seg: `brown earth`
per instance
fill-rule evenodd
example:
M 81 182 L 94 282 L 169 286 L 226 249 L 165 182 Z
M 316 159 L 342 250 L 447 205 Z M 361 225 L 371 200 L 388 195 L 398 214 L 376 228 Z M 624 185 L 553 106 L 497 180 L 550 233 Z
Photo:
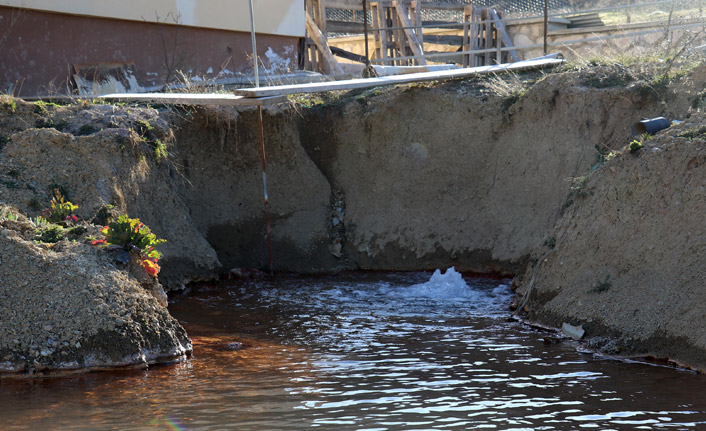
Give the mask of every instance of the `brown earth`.
M 706 371 L 706 312 L 704 308 L 706 273 L 703 264 L 706 259 L 706 227 L 703 216 L 706 212 L 706 118 L 702 112 L 689 117 L 684 123 L 670 128 L 644 141 L 644 148 L 634 153 L 624 149 L 591 174 L 574 195 L 572 204 L 558 223 L 554 233 L 555 248 L 536 251 L 535 256 L 546 255 L 525 273 L 518 293 L 524 296 L 529 288 L 528 304 L 532 320 L 559 327 L 565 322 L 575 326 L 581 325 L 586 332 L 586 344 L 611 355 L 648 356 L 670 360 L 702 371 Z
M 328 102 L 306 107 L 296 104 L 265 111 L 264 120 L 275 271 L 330 272 L 346 269 L 405 270 L 454 266 L 463 271 L 510 274 L 523 271 L 533 252 L 539 254 L 566 205 L 573 178 L 585 175 L 608 150 L 622 148 L 631 140 L 630 127 L 637 119 L 659 115 L 685 119 L 706 79 L 703 68 L 659 84 L 619 66 L 524 76 L 535 84 L 499 94 L 486 78 L 325 95 Z M 267 268 L 262 178 L 256 111 L 207 108 L 154 108 L 77 103 L 66 106 L 35 104 L 5 98 L 0 101 L 0 206 L 16 208 L 22 219 L 38 215 L 49 203 L 50 189 L 60 186 L 79 207 L 78 215 L 89 221 L 107 204 L 146 223 L 158 237 L 167 239 L 159 280 L 167 290 L 235 268 Z M 14 329 L 26 317 L 12 314 L 22 310 L 38 323 L 19 335 L 0 334 L 0 353 L 6 352 L 9 369 L 41 359 L 39 368 L 55 366 L 59 362 L 42 361 L 41 339 L 75 344 L 72 331 L 89 326 L 110 339 L 139 340 L 102 355 L 121 365 L 138 349 L 165 352 L 188 350 L 185 334 L 163 309 L 147 306 L 155 301 L 140 284 L 153 290 L 137 273 L 112 263 L 85 242 L 94 225 L 75 244 L 62 241 L 51 247 L 35 243 L 29 220 L 21 228 L 7 218 L 2 223 L 0 286 L 13 299 L 0 303 L 0 323 Z M 23 298 L 33 297 L 46 285 L 70 298 L 76 286 L 89 287 L 75 316 L 57 336 L 52 335 L 56 313 Z M 126 315 L 117 302 L 94 300 L 105 288 L 111 297 L 134 296 L 141 308 L 133 313 L 135 322 L 152 322 L 130 331 L 107 320 L 85 326 L 98 315 Z M 543 295 L 548 274 L 542 265 L 529 303 L 532 314 L 541 320 L 550 295 Z M 58 354 L 85 367 L 93 363 L 77 350 L 60 350 Z M 70 282 L 59 272 L 81 273 L 83 267 L 91 275 Z M 170 155 L 165 159 L 154 152 L 162 143 Z M 557 249 L 549 259 L 558 257 L 564 244 L 556 234 Z M 75 340 L 85 347 L 91 338 L 83 334 Z M 585 207 L 575 196 L 570 211 Z M 557 310 L 549 323 L 565 321 Z M 615 270 L 610 280 L 623 277 Z M 53 253 L 48 259 L 38 249 Z

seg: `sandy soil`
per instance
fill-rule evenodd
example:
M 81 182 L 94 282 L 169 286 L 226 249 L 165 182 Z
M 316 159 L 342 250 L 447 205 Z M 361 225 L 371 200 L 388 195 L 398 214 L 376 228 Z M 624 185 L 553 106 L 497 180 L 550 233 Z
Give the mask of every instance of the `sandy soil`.
M 586 181 L 571 197 L 573 202 L 557 225 L 554 233 L 555 247 L 537 251 L 535 256 L 545 256 L 526 272 L 518 292 L 528 296 L 529 317 L 547 325 L 560 326 L 565 322 L 575 326 L 581 325 L 586 332 L 585 343 L 610 355 L 647 356 L 671 360 L 702 371 L 706 370 L 706 336 L 702 329 L 706 323 L 703 288 L 706 275 L 702 264 L 706 256 L 706 235 L 703 218 L 706 208 L 706 134 L 706 119 L 701 112 L 692 115 L 682 124 L 670 128 L 644 141 L 642 149 L 634 153 L 625 148 L 588 176 Z

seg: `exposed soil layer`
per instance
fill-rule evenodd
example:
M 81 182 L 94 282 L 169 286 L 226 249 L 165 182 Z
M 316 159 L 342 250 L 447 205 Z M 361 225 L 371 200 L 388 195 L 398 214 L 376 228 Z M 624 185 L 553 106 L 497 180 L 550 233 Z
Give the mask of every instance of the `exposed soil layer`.
M 628 71 L 598 68 L 592 72 L 574 71 L 546 76 L 523 93 L 499 95 L 491 91 L 478 91 L 485 84 L 471 80 L 350 92 L 323 104 L 264 113 L 269 201 L 271 213 L 275 271 L 314 272 L 348 269 L 396 270 L 430 269 L 454 265 L 461 271 L 512 274 L 523 268 L 531 251 L 552 231 L 574 178 L 583 175 L 605 153 L 629 143 L 633 121 L 646 117 L 686 112 L 693 96 L 688 77 L 661 89 L 638 77 L 624 78 Z M 196 225 L 214 248 L 225 268 L 245 266 L 267 268 L 267 252 L 260 157 L 255 111 L 229 112 L 203 108 L 179 124 L 175 132 L 179 163 L 192 187 L 182 189 Z M 614 84 L 616 73 L 623 85 Z
M 564 322 L 585 328 L 588 345 L 610 354 L 646 356 L 665 358 L 702 371 L 706 370 L 706 336 L 702 329 L 706 323 L 703 288 L 706 275 L 702 264 L 706 256 L 706 233 L 702 216 L 706 210 L 706 134 L 706 119 L 702 113 L 695 113 L 684 122 L 643 141 L 643 148 L 633 153 L 625 148 L 588 176 L 555 229 L 555 248 L 526 273 L 518 293 L 528 296 L 531 319 L 559 327 Z
M 688 323 L 675 317 L 689 310 L 673 307 L 674 285 L 695 286 L 678 293 L 698 306 L 698 208 L 686 215 L 677 210 L 698 201 L 700 155 L 693 152 L 701 132 L 685 137 L 618 157 L 592 172 L 611 150 L 623 149 L 631 140 L 630 126 L 638 119 L 660 115 L 682 119 L 698 107 L 705 78 L 704 68 L 659 81 L 614 66 L 528 77 L 534 85 L 501 91 L 486 78 L 327 95 L 328 102 L 306 107 L 296 103 L 264 111 L 266 160 L 275 272 L 323 273 L 349 269 L 414 270 L 453 266 L 462 271 L 512 275 L 544 256 L 543 244 L 555 243 L 556 248 L 536 272 L 532 266 L 521 284 L 520 295 L 536 274 L 527 305 L 532 317 L 550 324 L 583 323 L 590 335 L 603 336 L 621 352 L 648 339 L 654 348 L 649 352 L 696 364 L 693 354 L 673 355 L 668 347 L 690 339 Z M 158 303 L 163 286 L 168 290 L 236 268 L 268 269 L 261 154 L 256 109 L 137 107 L 78 103 L 62 106 L 3 98 L 0 102 L 0 294 L 0 353 L 6 370 L 44 370 L 146 363 L 183 354 L 191 348 L 184 331 Z M 115 212 L 139 218 L 160 238 L 167 239 L 159 282 L 115 263 L 88 244 L 90 235 L 99 235 L 97 214 L 109 203 Z M 78 208 L 87 232 L 49 246 L 38 241 L 31 220 L 47 207 L 52 189 L 59 187 Z M 629 279 L 654 286 L 655 291 L 645 290 L 646 299 L 664 298 L 651 307 L 634 306 L 633 295 L 603 303 Z M 685 230 L 677 241 L 655 227 L 649 243 L 634 234 L 645 218 L 673 229 L 675 219 Z M 620 327 L 620 311 L 631 310 L 642 332 Z M 604 293 L 585 293 L 584 284 L 613 283 Z M 587 233 L 601 224 L 610 235 L 589 242 Z M 594 172 L 578 192 L 574 180 Z M 670 309 L 675 321 L 653 317 Z M 671 172 L 670 181 L 658 182 L 665 177 L 650 172 Z M 677 284 L 672 277 L 692 277 Z M 616 204 L 600 201 L 614 195 Z

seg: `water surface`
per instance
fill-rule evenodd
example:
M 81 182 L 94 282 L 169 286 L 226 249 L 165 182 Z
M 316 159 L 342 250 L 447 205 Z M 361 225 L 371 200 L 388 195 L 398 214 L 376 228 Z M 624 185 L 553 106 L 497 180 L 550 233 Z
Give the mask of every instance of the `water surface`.
M 560 340 L 552 333 L 537 331 L 509 318 L 511 294 L 503 280 L 463 279 L 456 273 L 445 277 L 416 274 L 352 274 L 328 277 L 283 277 L 272 280 L 237 281 L 204 286 L 171 300 L 170 309 L 193 337 L 195 354 L 188 362 L 143 370 L 24 380 L 0 380 L 0 430 L 70 429 L 75 430 L 292 430 L 317 428 L 327 430 L 441 430 L 700 429 L 706 421 L 706 376 L 665 367 L 616 361 L 578 352 L 575 341 Z M 228 343 L 242 343 L 240 350 L 229 350 Z

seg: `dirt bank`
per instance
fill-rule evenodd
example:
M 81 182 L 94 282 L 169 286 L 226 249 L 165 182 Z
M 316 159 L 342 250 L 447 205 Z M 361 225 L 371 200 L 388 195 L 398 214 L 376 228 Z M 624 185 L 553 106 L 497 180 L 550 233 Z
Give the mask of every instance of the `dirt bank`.
M 593 69 L 527 77 L 537 84 L 501 92 L 486 88 L 488 82 L 472 80 L 354 92 L 330 98 L 327 102 L 266 113 L 265 121 L 275 269 L 280 271 L 311 272 L 345 269 L 430 269 L 454 265 L 463 271 L 513 273 L 522 268 L 531 252 L 552 230 L 574 177 L 584 175 L 602 154 L 626 144 L 634 119 L 688 110 L 689 92 L 676 93 L 670 86 L 656 87 L 649 76 L 632 75 L 621 67 L 599 67 Z M 244 266 L 263 268 L 267 265 L 260 164 L 255 112 L 246 110 L 237 114 L 202 109 L 175 129 L 177 153 L 191 187 L 183 189 L 184 199 L 194 213 L 194 223 L 216 251 L 225 268 Z
M 275 270 L 311 273 L 355 269 L 431 269 L 454 266 L 461 271 L 519 273 L 550 237 L 561 213 L 569 209 L 562 223 L 594 197 L 587 193 L 571 195 L 572 179 L 583 176 L 607 154 L 630 141 L 630 127 L 636 119 L 661 115 L 682 119 L 699 102 L 698 93 L 706 80 L 702 69 L 659 80 L 615 65 L 549 74 L 534 73 L 519 78 L 468 80 L 328 95 L 307 106 L 296 103 L 265 111 L 264 119 Z M 190 349 L 184 332 L 149 293 L 178 288 L 192 280 L 213 276 L 233 268 L 267 266 L 261 165 L 255 109 L 140 107 L 77 103 L 61 106 L 2 98 L 0 105 L 0 205 L 20 215 L 2 219 L 0 287 L 11 299 L 0 304 L 0 324 L 13 329 L 28 319 L 42 323 L 0 336 L 6 369 L 58 368 L 61 364 L 137 364 Z M 140 218 L 158 237 L 166 239 L 158 289 L 88 245 L 90 232 L 96 233 L 101 222 L 93 218 L 108 204 L 118 213 Z M 38 244 L 31 220 L 49 205 L 50 191 L 60 187 L 75 204 L 89 231 L 51 246 Z M 565 320 L 547 292 L 550 275 L 542 264 L 529 304 L 533 317 L 554 324 Z M 78 314 L 58 314 L 60 296 L 71 297 L 67 306 Z M 549 259 L 558 257 L 565 243 L 555 233 L 557 247 Z M 42 301 L 26 301 L 49 290 L 57 294 Z M 623 277 L 617 270 L 595 275 L 598 279 Z M 92 342 L 94 338 L 110 340 L 114 350 Z M 578 266 L 581 258 L 570 251 Z
M 559 327 L 563 322 L 584 327 L 587 345 L 613 355 L 633 355 L 666 358 L 702 371 L 706 370 L 706 336 L 702 329 L 706 321 L 703 289 L 706 278 L 703 263 L 706 258 L 706 233 L 702 216 L 706 211 L 706 169 L 706 119 L 702 112 L 689 117 L 686 121 L 644 141 L 644 147 L 633 154 L 625 148 L 591 174 L 576 188 L 572 204 L 558 223 L 554 233 L 555 245 L 553 249 L 538 250 L 535 256 L 546 256 L 526 273 L 518 293 L 524 296 L 530 288 L 528 305 L 531 319 Z
M 162 248 L 168 256 L 164 262 L 180 262 L 188 255 L 189 268 L 166 264 L 163 280 L 179 283 L 201 274 L 212 274 L 219 266 L 215 253 L 189 222 L 187 209 L 173 190 L 180 177 L 169 163 L 156 157 L 153 144 L 158 140 L 168 144 L 172 138 L 170 129 L 154 110 L 101 105 L 55 106 L 3 99 L 0 110 L 0 288 L 0 359 L 4 370 L 26 372 L 99 368 L 111 366 L 144 366 L 149 363 L 178 359 L 192 349 L 183 327 L 168 314 L 161 285 L 119 265 L 88 243 L 91 236 L 100 237 L 99 226 L 89 224 L 106 204 L 112 204 L 114 213 L 127 213 L 151 225 L 158 236 L 170 240 Z M 80 208 L 75 213 L 83 220 L 77 230 L 65 231 L 65 239 L 38 240 L 41 225 L 29 221 L 28 216 L 35 217 L 48 207 L 52 189 L 59 189 Z M 182 241 L 190 245 L 187 251 Z

